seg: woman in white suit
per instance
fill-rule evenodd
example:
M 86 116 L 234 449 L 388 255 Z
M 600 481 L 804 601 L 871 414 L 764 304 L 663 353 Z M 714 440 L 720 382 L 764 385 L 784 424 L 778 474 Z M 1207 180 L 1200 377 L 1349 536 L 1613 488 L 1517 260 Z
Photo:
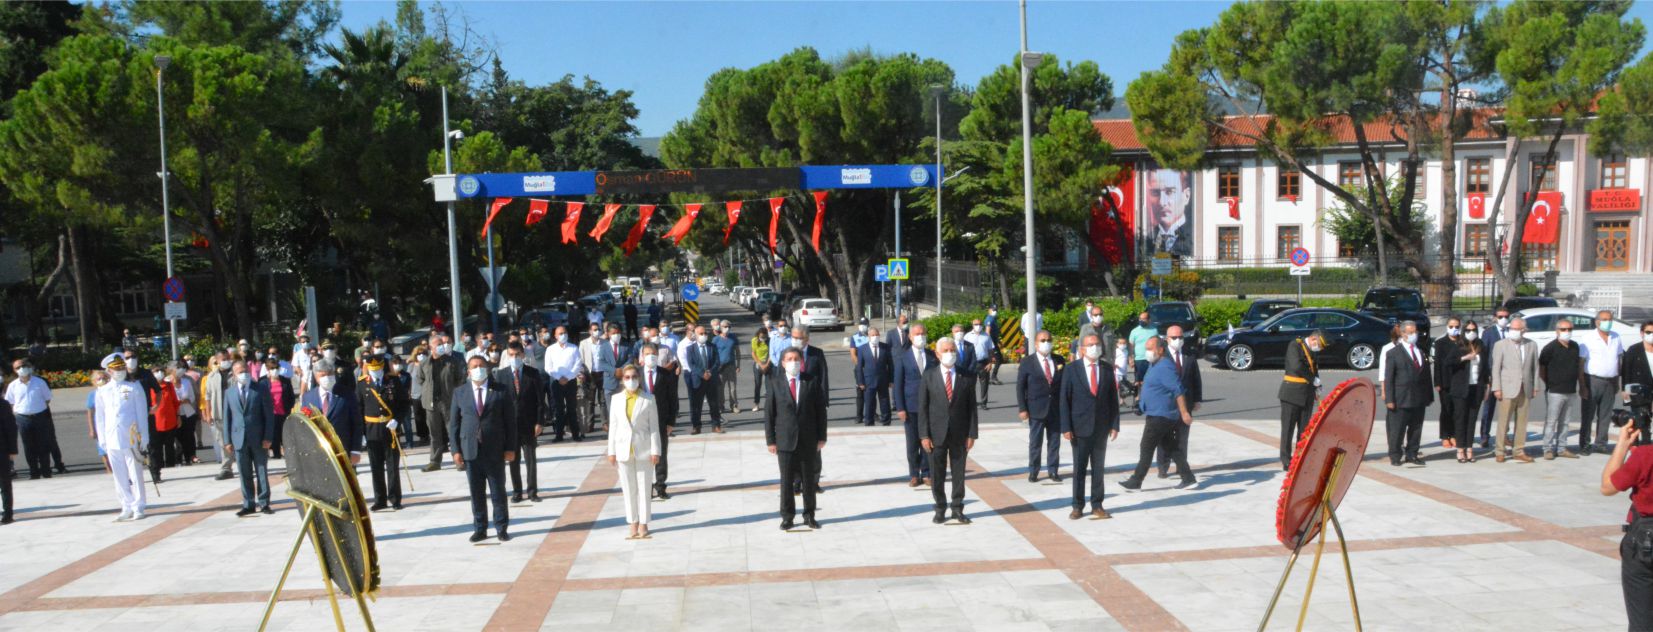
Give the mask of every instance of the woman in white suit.
M 661 443 L 655 402 L 651 395 L 640 390 L 639 371 L 635 365 L 628 365 L 619 370 L 623 389 L 612 396 L 609 407 L 607 457 L 610 463 L 617 466 L 630 532 L 628 539 L 647 539 L 651 505 L 650 493 L 655 469 L 652 465 L 659 460 Z

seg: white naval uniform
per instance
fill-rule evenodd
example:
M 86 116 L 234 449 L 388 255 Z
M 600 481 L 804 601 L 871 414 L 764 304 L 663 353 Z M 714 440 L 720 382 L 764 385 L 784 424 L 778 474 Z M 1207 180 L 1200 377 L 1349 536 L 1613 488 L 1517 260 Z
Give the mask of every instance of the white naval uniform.
M 147 397 L 141 385 L 135 381 L 107 383 L 97 389 L 95 415 L 99 446 L 106 452 L 123 515 L 145 511 L 144 469 L 137 451 L 147 448 L 150 440 L 147 421 Z

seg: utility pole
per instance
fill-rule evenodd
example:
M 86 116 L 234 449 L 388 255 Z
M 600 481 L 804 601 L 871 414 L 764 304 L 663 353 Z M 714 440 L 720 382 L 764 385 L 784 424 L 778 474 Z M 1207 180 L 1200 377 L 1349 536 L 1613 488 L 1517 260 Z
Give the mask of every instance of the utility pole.
M 448 201 L 447 206 L 447 216 L 449 243 L 450 282 L 452 334 L 454 343 L 459 345 L 462 340 L 463 322 L 459 290 L 459 282 L 455 201 Z M 452 135 L 449 129 L 447 97 L 447 91 L 445 85 L 442 90 L 442 108 L 444 129 L 443 140 L 444 157 L 446 174 L 451 177 L 453 173 L 450 142 Z

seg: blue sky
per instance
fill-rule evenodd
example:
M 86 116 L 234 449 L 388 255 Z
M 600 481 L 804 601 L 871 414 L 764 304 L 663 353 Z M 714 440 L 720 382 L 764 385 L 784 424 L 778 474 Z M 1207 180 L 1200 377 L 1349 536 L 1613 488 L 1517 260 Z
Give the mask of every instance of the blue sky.
M 707 76 L 724 67 L 752 67 L 802 46 L 813 46 L 826 57 L 867 46 L 880 53 L 909 52 L 949 63 L 961 83 L 972 85 L 998 65 L 1012 62 L 1019 43 L 1017 2 L 1001 1 L 818 2 L 629 2 L 471 1 L 450 4 L 468 15 L 477 31 L 494 39 L 505 67 L 513 77 L 534 84 L 554 81 L 566 74 L 589 76 L 610 88 L 631 90 L 640 111 L 638 127 L 644 136 L 664 135 L 676 121 L 691 116 Z M 1128 82 L 1142 71 L 1161 66 L 1177 33 L 1213 23 L 1228 2 L 1070 2 L 1036 1 L 1028 3 L 1030 49 L 1054 53 L 1066 60 L 1093 59 L 1114 82 L 1116 94 L 1122 95 Z M 343 26 L 357 30 L 394 17 L 394 2 L 351 0 L 343 3 Z M 1653 24 L 1653 5 L 1642 1 L 1631 12 Z

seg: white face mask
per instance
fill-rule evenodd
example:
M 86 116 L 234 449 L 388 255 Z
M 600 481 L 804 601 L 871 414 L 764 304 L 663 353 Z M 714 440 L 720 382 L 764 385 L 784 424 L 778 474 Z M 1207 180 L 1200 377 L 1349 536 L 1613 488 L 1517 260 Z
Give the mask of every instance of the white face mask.
M 1557 339 L 1563 341 L 1570 341 L 1572 336 L 1572 330 L 1567 330 L 1565 331 L 1557 331 Z
M 323 351 L 323 355 L 325 359 L 332 360 L 336 358 L 336 352 L 332 349 L 328 349 Z
M 939 356 L 939 361 L 942 366 L 947 367 L 953 367 L 957 358 L 957 352 L 949 351 L 947 352 L 942 352 Z
M 404 370 L 404 365 L 398 363 L 392 366 L 394 370 L 399 373 Z
M 1447 330 L 1448 335 L 1451 337 L 1456 337 L 1462 334 L 1460 328 L 1454 327 L 1449 327 Z
M 523 359 L 519 356 L 510 356 L 506 361 L 511 368 L 520 370 L 523 365 Z
M 487 374 L 486 368 L 482 367 L 474 367 L 469 370 L 469 377 L 470 381 L 480 384 L 486 380 Z
M 1320 352 L 1323 348 L 1321 343 L 1317 339 L 1306 344 L 1310 351 L 1316 353 Z
M 1649 344 L 1653 344 L 1653 333 L 1644 333 L 1643 337 L 1644 343 Z
M 609 339 L 614 342 L 619 342 L 621 339 L 621 335 L 618 333 L 610 334 Z
M 956 342 L 962 340 L 963 336 L 963 331 L 954 331 L 951 336 Z
M 700 334 L 696 336 L 697 342 L 702 345 L 706 344 L 708 340 L 708 336 L 704 334 Z
M 1038 353 L 1042 355 L 1049 355 L 1053 349 L 1053 343 L 1049 341 L 1038 342 Z
M 1180 351 L 1183 345 L 1183 340 L 1179 338 L 1175 339 L 1168 340 L 1168 345 L 1170 350 L 1175 351 Z
M 241 373 L 236 375 L 236 379 L 239 385 L 244 386 L 248 385 L 251 379 L 249 374 L 245 373 Z
M 1411 345 L 1415 345 L 1418 338 L 1418 334 L 1414 333 L 1410 333 L 1406 335 L 1406 340 L 1407 344 Z
M 1496 319 L 1499 327 L 1507 327 L 1509 323 L 1509 317 L 1500 317 Z
M 978 324 L 973 324 L 971 329 L 972 333 L 977 333 L 977 334 L 981 333 L 983 329 L 982 325 Z
M 320 387 L 325 390 L 332 390 L 336 383 L 337 377 L 330 375 L 318 376 L 318 383 Z
M 1084 348 L 1084 354 L 1086 358 L 1093 361 L 1099 359 L 1101 356 L 1101 345 L 1086 345 Z
M 33 371 L 32 367 L 23 367 L 18 370 L 18 376 L 21 378 L 26 379 L 33 375 Z
M 1524 330 L 1514 329 L 1509 330 L 1509 335 L 1510 339 L 1517 341 L 1523 340 L 1524 336 Z
M 1157 361 L 1161 356 L 1160 352 L 1156 350 L 1151 350 L 1146 352 L 1145 357 L 1149 363 L 1153 363 Z
M 783 362 L 783 367 L 786 373 L 790 377 L 796 377 L 800 371 L 800 362 L 793 360 L 795 361 L 789 361 Z
M 452 352 L 452 348 L 450 344 L 444 343 L 436 346 L 436 354 L 439 356 L 444 356 L 448 355 Z
M 122 382 L 127 380 L 127 371 L 121 370 L 111 371 L 111 379 L 115 382 Z
M 1101 320 L 1101 314 L 1092 314 L 1090 319 L 1093 324 L 1100 324 Z
M 498 364 L 500 360 L 500 352 L 488 352 L 488 358 L 492 364 Z
M 1478 336 L 1478 332 L 1474 330 L 1465 331 L 1464 335 L 1465 339 L 1469 341 L 1473 341 L 1477 340 Z
M 858 332 L 864 334 L 867 332 L 867 326 L 865 325 L 858 325 Z
M 658 364 L 658 360 L 657 356 L 651 354 L 643 357 L 641 361 L 643 366 L 650 369 L 655 368 Z
M 416 361 L 421 363 L 425 362 L 429 357 L 425 354 L 418 354 L 416 357 Z
M 634 392 L 638 390 L 639 386 L 639 381 L 635 378 L 628 378 L 623 381 L 624 388 L 629 392 Z
M 557 343 L 562 344 L 567 344 L 568 337 L 566 333 L 560 333 L 562 334 L 557 334 L 556 339 Z

